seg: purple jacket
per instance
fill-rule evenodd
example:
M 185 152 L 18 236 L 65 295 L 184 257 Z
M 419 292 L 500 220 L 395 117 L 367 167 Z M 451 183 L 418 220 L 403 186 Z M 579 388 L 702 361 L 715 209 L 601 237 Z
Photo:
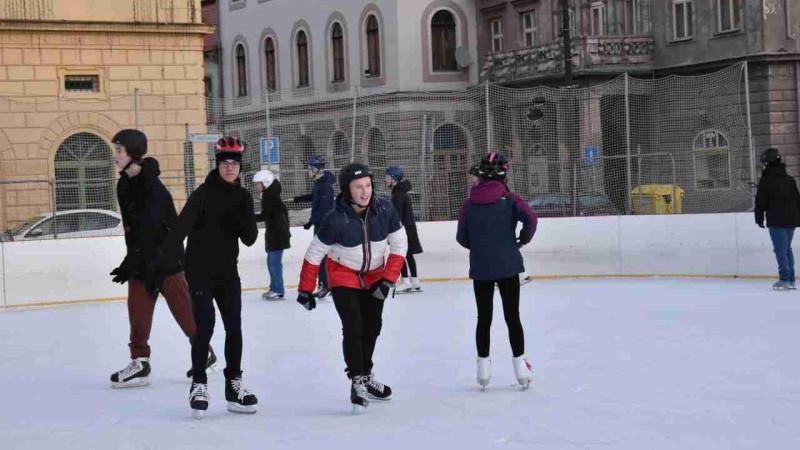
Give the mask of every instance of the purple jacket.
M 536 230 L 538 220 L 535 214 L 521 199 L 516 193 L 510 192 L 503 182 L 495 181 L 485 181 L 472 188 L 460 212 L 456 239 L 460 245 L 470 250 L 470 278 L 477 280 L 498 280 L 513 277 L 525 270 L 519 247 L 530 242 Z M 515 236 L 518 221 L 523 225 L 519 237 Z

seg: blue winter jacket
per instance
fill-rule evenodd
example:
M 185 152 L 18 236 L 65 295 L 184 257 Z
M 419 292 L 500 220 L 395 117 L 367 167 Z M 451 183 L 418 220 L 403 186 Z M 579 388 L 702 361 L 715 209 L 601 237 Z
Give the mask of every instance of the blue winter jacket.
M 499 181 L 485 181 L 471 189 L 469 197 L 463 205 L 459 217 L 456 239 L 460 245 L 470 250 L 470 278 L 476 280 L 499 280 L 509 278 L 517 275 L 525 270 L 519 247 L 530 242 L 536 230 L 538 217 L 520 198 L 516 193 L 509 192 L 507 187 Z M 522 222 L 522 229 L 518 238 L 516 232 L 517 222 Z
M 309 221 L 314 225 L 315 229 L 322 223 L 322 220 L 327 213 L 335 207 L 335 196 L 334 191 L 335 177 L 332 172 L 326 170 L 321 177 L 315 180 L 313 190 L 311 194 L 300 196 L 294 198 L 294 202 L 311 202 L 311 215 Z

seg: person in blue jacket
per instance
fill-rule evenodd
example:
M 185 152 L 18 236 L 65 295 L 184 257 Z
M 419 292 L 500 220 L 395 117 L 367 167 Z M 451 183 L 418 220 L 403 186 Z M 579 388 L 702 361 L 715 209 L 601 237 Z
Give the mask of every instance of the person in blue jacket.
M 482 159 L 476 172 L 480 182 L 472 188 L 460 212 L 456 237 L 459 244 L 470 251 L 470 264 L 469 275 L 472 280 L 478 312 L 478 320 L 476 330 L 476 341 L 478 357 L 478 382 L 484 389 L 491 379 L 490 338 L 494 289 L 495 283 L 499 288 L 513 356 L 512 363 L 518 383 L 526 389 L 531 381 L 531 366 L 524 354 L 524 334 L 519 315 L 520 281 L 519 276 L 525 269 L 519 248 L 531 241 L 537 227 L 537 216 L 516 193 L 510 192 L 504 181 L 508 172 L 508 161 L 504 155 L 492 152 Z M 518 222 L 523 224 L 519 236 L 515 235 Z
M 313 234 L 317 236 L 318 228 L 322 222 L 323 217 L 335 207 L 335 195 L 334 191 L 335 177 L 332 172 L 325 170 L 326 162 L 326 157 L 323 155 L 312 156 L 307 159 L 308 171 L 308 176 L 313 180 L 314 184 L 312 193 L 300 196 L 294 197 L 292 202 L 299 203 L 311 202 L 311 215 L 309 221 L 302 227 L 307 230 L 314 226 Z M 326 260 L 320 264 L 318 288 L 314 294 L 317 299 L 323 299 L 330 293 L 326 267 L 325 266 Z

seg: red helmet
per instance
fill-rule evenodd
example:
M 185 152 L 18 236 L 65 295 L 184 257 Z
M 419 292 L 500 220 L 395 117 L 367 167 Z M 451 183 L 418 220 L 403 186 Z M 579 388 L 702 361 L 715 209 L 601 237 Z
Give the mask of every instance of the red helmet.
M 244 146 L 237 136 L 223 136 L 222 138 L 218 139 L 215 145 L 215 153 L 235 153 L 242 154 L 244 151 Z

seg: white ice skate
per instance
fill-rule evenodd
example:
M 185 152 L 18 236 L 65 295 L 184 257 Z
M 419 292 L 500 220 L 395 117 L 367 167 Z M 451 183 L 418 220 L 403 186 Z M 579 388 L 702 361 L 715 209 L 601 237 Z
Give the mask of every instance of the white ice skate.
M 285 298 L 284 294 L 281 294 L 271 290 L 267 292 L 262 294 L 262 300 L 271 301 L 275 301 L 284 300 Z
M 151 371 L 149 360 L 147 357 L 140 357 L 131 360 L 127 367 L 119 371 L 112 374 L 110 379 L 112 388 L 126 388 L 146 386 L 150 384 L 149 375 Z
M 408 293 L 412 291 L 412 285 L 410 280 L 411 279 L 403 277 L 405 278 L 401 278 L 399 282 L 396 286 L 396 288 L 395 292 L 398 294 L 403 294 Z
M 208 408 L 210 398 L 208 393 L 207 384 L 203 383 L 192 383 L 190 390 L 190 406 L 192 410 L 192 416 L 196 419 L 200 419 L 204 416 L 205 412 Z
M 420 281 L 418 277 L 411 277 L 411 282 L 412 292 L 421 292 L 422 290 Z
M 512 362 L 514 369 L 515 375 L 518 382 L 524 390 L 528 388 L 532 378 L 532 367 L 524 355 L 520 355 L 522 356 L 512 358 Z
M 478 356 L 477 361 L 477 382 L 484 390 L 489 383 L 491 378 L 491 359 L 488 357 L 483 358 Z

